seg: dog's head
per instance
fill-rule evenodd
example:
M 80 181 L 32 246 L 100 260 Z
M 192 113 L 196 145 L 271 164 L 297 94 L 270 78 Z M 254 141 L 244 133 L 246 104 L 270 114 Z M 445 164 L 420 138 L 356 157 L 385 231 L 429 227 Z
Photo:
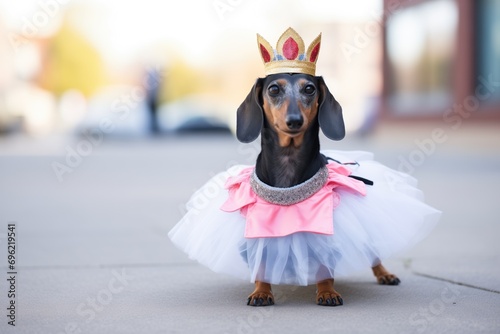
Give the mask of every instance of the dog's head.
M 312 124 L 317 120 L 324 134 L 332 140 L 341 140 L 345 135 L 345 131 L 341 107 L 330 92 L 322 77 L 300 74 L 274 74 L 257 80 L 247 97 L 237 110 L 237 126 L 236 133 L 239 141 L 247 143 L 256 139 L 261 132 L 264 122 L 264 116 L 269 125 L 278 135 L 281 146 L 288 146 L 293 140 L 295 145 L 300 144 L 305 133 Z

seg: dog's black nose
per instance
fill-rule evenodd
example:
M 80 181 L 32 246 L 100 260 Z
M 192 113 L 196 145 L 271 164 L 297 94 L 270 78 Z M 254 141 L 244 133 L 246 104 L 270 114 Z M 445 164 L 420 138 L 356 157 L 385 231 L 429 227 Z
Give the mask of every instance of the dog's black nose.
M 291 115 L 287 115 L 285 120 L 286 122 L 287 127 L 291 130 L 296 130 L 300 129 L 303 124 L 303 119 L 302 115 L 298 114 L 294 115 L 293 114 Z

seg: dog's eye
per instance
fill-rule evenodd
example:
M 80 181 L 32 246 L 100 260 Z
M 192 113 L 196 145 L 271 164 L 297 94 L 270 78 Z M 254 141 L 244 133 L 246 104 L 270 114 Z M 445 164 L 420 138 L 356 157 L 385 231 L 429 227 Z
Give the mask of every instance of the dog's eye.
M 280 88 L 276 85 L 272 85 L 268 87 L 268 91 L 270 95 L 275 96 L 279 94 L 280 90 Z
M 314 94 L 316 89 L 315 88 L 313 85 L 307 85 L 306 87 L 305 85 L 304 92 L 309 95 L 310 95 Z

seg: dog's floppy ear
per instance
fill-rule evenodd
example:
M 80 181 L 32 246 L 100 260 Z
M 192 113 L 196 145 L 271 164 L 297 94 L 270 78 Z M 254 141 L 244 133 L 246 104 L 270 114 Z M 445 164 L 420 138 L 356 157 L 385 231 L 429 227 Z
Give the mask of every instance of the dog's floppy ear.
M 342 113 L 342 108 L 330 92 L 322 77 L 317 77 L 320 90 L 318 118 L 319 125 L 326 137 L 333 140 L 340 140 L 344 138 L 345 134 L 345 128 Z
M 261 106 L 260 97 L 262 90 L 263 79 L 259 77 L 253 86 L 250 92 L 237 110 L 236 129 L 236 135 L 238 140 L 244 143 L 248 143 L 254 141 L 260 134 L 263 124 L 264 117 L 262 108 Z

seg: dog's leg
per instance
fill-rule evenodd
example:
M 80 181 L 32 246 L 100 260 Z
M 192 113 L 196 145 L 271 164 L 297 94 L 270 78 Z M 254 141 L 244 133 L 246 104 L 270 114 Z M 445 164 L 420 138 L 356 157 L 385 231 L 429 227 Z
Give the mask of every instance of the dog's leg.
M 255 290 L 249 296 L 247 300 L 247 305 L 254 306 L 263 306 L 274 305 L 274 297 L 272 293 L 271 284 L 259 281 L 255 281 Z
M 378 283 L 384 285 L 397 285 L 401 282 L 399 278 L 396 276 L 387 271 L 384 266 L 380 263 L 381 264 L 375 265 L 372 269 L 373 273 L 377 279 Z
M 327 279 L 317 283 L 317 289 L 316 302 L 318 305 L 329 306 L 338 306 L 343 305 L 343 300 L 340 294 L 334 290 L 334 279 Z

